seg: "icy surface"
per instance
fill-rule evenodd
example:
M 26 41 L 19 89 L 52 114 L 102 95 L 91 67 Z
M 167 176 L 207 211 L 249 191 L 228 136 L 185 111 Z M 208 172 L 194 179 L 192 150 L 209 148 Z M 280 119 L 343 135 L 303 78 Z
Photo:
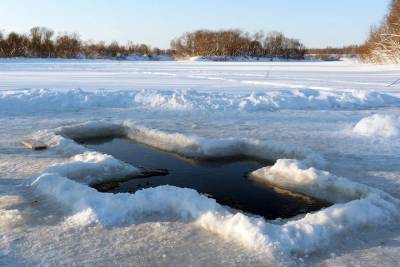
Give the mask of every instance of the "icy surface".
M 400 166 L 398 125 L 400 88 L 396 85 L 388 87 L 400 74 L 399 66 L 358 65 L 348 62 L 256 62 L 119 62 L 103 60 L 0 60 L 0 227 L 0 263 L 8 265 L 61 264 L 92 264 L 108 265 L 117 260 L 125 265 L 134 262 L 138 265 L 244 265 L 260 266 L 281 264 L 292 265 L 342 265 L 399 265 L 400 229 L 397 224 L 400 193 Z M 280 160 L 273 167 L 260 169 L 253 174 L 261 182 L 270 182 L 338 203 L 328 209 L 287 220 L 267 221 L 240 213 L 236 214 L 192 190 L 166 186 L 143 190 L 133 195 L 115 195 L 99 193 L 86 185 L 100 179 L 111 180 L 110 173 L 129 174 L 138 170 L 109 156 L 89 151 L 69 138 L 94 136 L 126 136 L 144 143 L 184 155 L 205 157 L 243 154 Z M 49 146 L 48 151 L 34 152 L 20 147 L 19 140 L 27 135 L 45 141 Z

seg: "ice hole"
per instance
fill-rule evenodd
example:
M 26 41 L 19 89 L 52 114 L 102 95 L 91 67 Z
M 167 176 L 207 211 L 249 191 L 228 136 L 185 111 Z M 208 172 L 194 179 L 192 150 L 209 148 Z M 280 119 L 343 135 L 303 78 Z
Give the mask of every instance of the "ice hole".
M 289 218 L 299 214 L 316 211 L 332 204 L 325 201 L 313 198 L 303 194 L 276 187 L 272 185 L 262 184 L 248 178 L 249 173 L 259 168 L 275 164 L 271 161 L 264 161 L 243 157 L 196 159 L 182 157 L 178 155 L 160 150 L 125 138 L 102 137 L 96 138 L 74 139 L 76 141 L 90 149 L 111 155 L 116 158 L 137 167 L 141 167 L 146 175 L 135 177 L 126 181 L 97 184 L 93 187 L 99 191 L 117 193 L 126 192 L 133 193 L 140 189 L 164 185 L 170 185 L 191 188 L 214 199 L 219 203 L 244 212 L 262 216 L 267 219 Z

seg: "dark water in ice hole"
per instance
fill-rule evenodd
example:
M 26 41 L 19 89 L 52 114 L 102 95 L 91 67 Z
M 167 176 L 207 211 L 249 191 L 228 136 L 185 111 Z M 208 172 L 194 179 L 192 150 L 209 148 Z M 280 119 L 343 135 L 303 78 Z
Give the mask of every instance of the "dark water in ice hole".
M 123 138 L 96 138 L 75 140 L 93 150 L 111 155 L 118 159 L 138 167 L 143 167 L 147 169 L 168 169 L 168 174 L 141 178 L 133 178 L 124 182 L 99 185 L 95 187 L 98 191 L 115 193 L 122 192 L 132 193 L 140 189 L 168 184 L 180 187 L 192 188 L 213 198 L 219 203 L 250 213 L 262 216 L 267 219 L 284 218 L 289 218 L 298 214 L 318 210 L 331 204 L 300 194 L 268 185 L 258 183 L 249 179 L 248 174 L 253 170 L 273 164 L 273 162 L 259 161 L 244 158 L 228 159 L 199 160 L 184 158 L 174 154 L 166 152 Z

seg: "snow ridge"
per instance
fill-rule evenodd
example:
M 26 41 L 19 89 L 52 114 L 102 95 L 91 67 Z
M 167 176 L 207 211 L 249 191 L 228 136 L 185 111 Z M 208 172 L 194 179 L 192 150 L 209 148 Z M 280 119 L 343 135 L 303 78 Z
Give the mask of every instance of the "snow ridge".
M 202 92 L 194 90 L 152 90 L 130 91 L 114 91 L 104 90 L 86 91 L 79 89 L 61 91 L 46 89 L 28 89 L 22 90 L 0 91 L 0 113 L 23 113 L 35 111 L 70 111 L 100 108 L 139 108 L 159 110 L 188 111 L 207 111 L 211 110 L 220 111 L 237 111 L 254 112 L 271 111 L 283 109 L 296 110 L 317 110 L 346 109 L 353 110 L 365 108 L 372 108 L 394 106 L 400 106 L 400 98 L 388 94 L 372 91 L 349 90 L 345 91 L 333 91 L 318 89 L 303 89 L 269 90 L 264 92 L 242 93 Z

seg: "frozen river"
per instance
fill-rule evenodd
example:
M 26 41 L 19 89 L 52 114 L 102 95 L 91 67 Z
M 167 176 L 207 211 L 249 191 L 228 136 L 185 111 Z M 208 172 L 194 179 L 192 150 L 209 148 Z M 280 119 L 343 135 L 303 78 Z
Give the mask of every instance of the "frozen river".
M 400 265 L 400 230 L 398 226 L 400 187 L 400 84 L 388 85 L 400 78 L 400 67 L 364 65 L 348 62 L 273 62 L 269 63 L 175 62 L 137 62 L 94 60 L 37 60 L 9 59 L 0 62 L 0 265 L 111 264 L 117 260 L 123 264 L 147 266 L 196 266 L 213 265 L 262 266 L 279 263 L 290 265 L 358 264 L 363 266 Z M 259 171 L 260 177 L 304 193 L 324 198 L 337 204 L 322 211 L 285 220 L 268 221 L 239 213 L 235 214 L 196 192 L 173 187 L 146 189 L 137 194 L 102 197 L 101 193 L 90 191 L 87 185 L 91 179 L 109 179 L 108 171 L 119 172 L 136 171 L 110 156 L 87 151 L 68 138 L 117 133 L 170 152 L 194 156 L 222 156 L 234 154 L 255 155 L 278 161 L 273 168 Z M 21 147 L 18 141 L 27 136 L 37 138 L 49 145 L 48 151 L 36 152 Z

